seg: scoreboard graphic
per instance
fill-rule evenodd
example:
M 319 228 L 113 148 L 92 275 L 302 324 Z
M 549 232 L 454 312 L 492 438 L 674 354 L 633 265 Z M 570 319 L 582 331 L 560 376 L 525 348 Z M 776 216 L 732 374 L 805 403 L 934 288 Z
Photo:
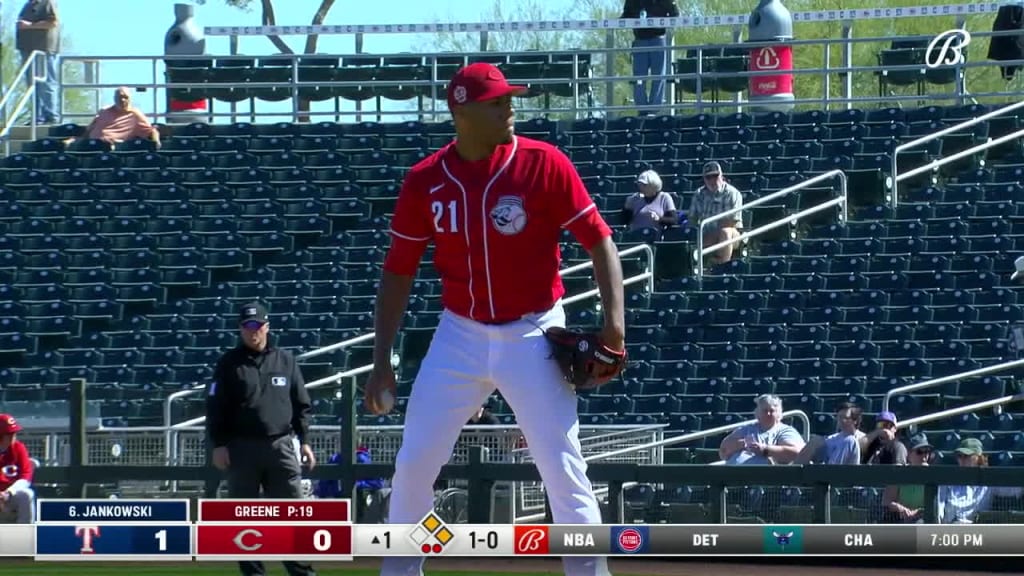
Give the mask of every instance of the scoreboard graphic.
M 421 557 L 608 556 L 760 556 L 783 555 L 820 556 L 1024 556 L 1020 543 L 1024 525 L 814 525 L 591 525 L 480 525 L 447 523 L 439 513 L 430 512 L 416 524 L 352 524 L 349 500 L 199 500 L 196 522 L 191 517 L 189 500 L 39 500 L 36 525 L 0 525 L 0 557 L 25 557 L 43 561 L 138 561 L 148 559 L 168 561 L 276 561 L 287 559 L 313 562 L 351 560 L 356 557 L 411 556 Z
M 193 526 L 191 522 L 189 501 L 183 499 L 153 500 L 47 500 L 37 500 L 37 514 L 38 522 L 35 526 L 35 559 L 42 561 L 121 560 L 138 561 L 141 557 L 172 561 L 191 561 L 193 557 L 192 542 Z

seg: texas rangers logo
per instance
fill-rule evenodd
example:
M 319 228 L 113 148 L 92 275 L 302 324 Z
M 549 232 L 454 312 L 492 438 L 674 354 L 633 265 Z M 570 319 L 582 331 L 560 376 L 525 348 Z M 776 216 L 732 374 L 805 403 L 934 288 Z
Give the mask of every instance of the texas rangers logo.
M 515 196 L 504 196 L 499 198 L 496 204 L 490 213 L 493 225 L 502 235 L 514 235 L 519 233 L 525 228 L 527 220 L 526 212 L 523 206 L 523 199 Z

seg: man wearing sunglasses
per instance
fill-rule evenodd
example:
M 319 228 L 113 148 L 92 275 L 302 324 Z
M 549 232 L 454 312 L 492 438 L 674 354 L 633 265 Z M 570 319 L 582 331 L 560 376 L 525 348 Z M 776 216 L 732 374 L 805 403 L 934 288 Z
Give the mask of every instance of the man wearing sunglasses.
M 213 447 L 212 459 L 214 467 L 227 472 L 229 498 L 258 498 L 262 495 L 268 498 L 297 499 L 302 497 L 302 473 L 300 461 L 312 470 L 316 462 L 308 437 L 311 402 L 298 364 L 290 352 L 271 346 L 268 341 L 269 321 L 267 310 L 256 302 L 241 306 L 238 318 L 241 343 L 219 358 L 207 396 L 207 430 Z M 316 576 L 310 565 L 292 561 L 283 561 L 284 567 L 290 576 Z M 239 562 L 243 576 L 258 576 L 266 573 L 262 562 Z M 299 451 L 297 455 L 293 435 L 298 441 Z

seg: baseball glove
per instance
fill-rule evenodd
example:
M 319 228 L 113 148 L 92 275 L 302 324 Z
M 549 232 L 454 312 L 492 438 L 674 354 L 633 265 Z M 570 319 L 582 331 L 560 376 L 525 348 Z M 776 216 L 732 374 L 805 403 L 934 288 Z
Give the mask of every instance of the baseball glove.
M 567 382 L 576 390 L 587 390 L 602 386 L 610 381 L 625 368 L 627 357 L 625 350 L 615 351 L 604 345 L 596 333 L 575 331 L 559 327 L 552 327 L 543 331 L 550 345 L 552 353 L 551 357 L 556 360 Z

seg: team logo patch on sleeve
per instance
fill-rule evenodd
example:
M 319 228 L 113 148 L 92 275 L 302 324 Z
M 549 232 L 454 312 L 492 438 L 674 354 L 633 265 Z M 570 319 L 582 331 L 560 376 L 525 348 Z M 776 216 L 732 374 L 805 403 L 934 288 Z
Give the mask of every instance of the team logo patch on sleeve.
M 519 233 L 525 228 L 527 220 L 526 212 L 523 206 L 523 199 L 515 196 L 504 196 L 499 198 L 496 204 L 489 214 L 495 229 L 503 235 L 514 235 Z
M 282 387 L 287 386 L 288 382 L 286 377 L 272 377 L 271 381 L 272 385 L 278 387 Z

